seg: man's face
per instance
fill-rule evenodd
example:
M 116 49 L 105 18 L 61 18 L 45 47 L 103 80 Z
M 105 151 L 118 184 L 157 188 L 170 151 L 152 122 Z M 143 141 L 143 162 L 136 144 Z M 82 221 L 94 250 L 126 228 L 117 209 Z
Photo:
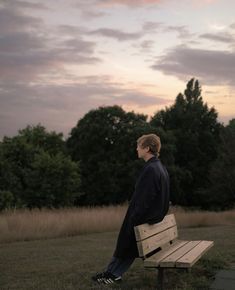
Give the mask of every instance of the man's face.
M 137 144 L 137 148 L 136 148 L 138 155 L 139 158 L 143 158 L 144 160 L 144 158 L 148 152 L 149 150 L 149 148 L 148 147 L 144 148 L 140 145 L 142 144 Z

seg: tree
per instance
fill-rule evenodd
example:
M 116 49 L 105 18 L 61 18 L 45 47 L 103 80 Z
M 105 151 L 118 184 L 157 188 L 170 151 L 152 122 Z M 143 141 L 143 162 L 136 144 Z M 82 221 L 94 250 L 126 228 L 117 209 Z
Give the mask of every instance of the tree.
M 0 190 L 0 210 L 7 209 L 12 207 L 14 203 L 14 198 L 13 194 L 9 191 L 4 191 Z
M 112 204 L 124 202 L 130 197 L 134 189 L 133 187 L 139 170 L 142 165 L 142 161 L 137 160 L 136 149 L 136 142 L 137 138 L 144 134 L 151 133 L 156 133 L 156 128 L 152 128 L 147 121 L 147 116 L 130 112 L 125 112 L 120 106 L 112 106 L 108 107 L 101 107 L 97 109 L 89 111 L 83 118 L 78 121 L 77 126 L 73 128 L 67 141 L 67 145 L 73 159 L 80 162 L 82 183 L 83 198 L 79 200 L 80 204 Z M 171 156 L 166 154 L 167 150 L 165 146 L 162 157 L 165 156 L 169 163 L 171 162 Z M 162 129 L 163 144 L 167 138 Z M 172 148 L 168 146 L 168 152 Z
M 55 155 L 51 155 L 47 152 L 43 151 L 41 153 L 36 155 L 32 164 L 31 165 L 32 170 L 29 171 L 26 177 L 26 182 L 27 186 L 24 192 L 23 196 L 23 200 L 27 202 L 27 206 L 32 208 L 37 207 L 41 208 L 44 207 L 57 207 L 72 206 L 77 198 L 79 197 L 79 189 L 80 183 L 79 170 L 78 163 L 73 162 L 66 156 L 61 153 Z
M 63 139 L 63 134 L 61 133 L 56 133 L 55 131 L 49 132 L 46 131 L 45 126 L 44 128 L 41 124 L 37 124 L 39 125 L 33 126 L 28 125 L 25 129 L 19 130 L 19 134 L 18 136 L 23 138 L 26 142 L 27 144 L 31 144 L 36 147 L 38 147 L 49 153 L 53 155 L 57 154 L 60 152 L 66 154 L 66 147 L 65 142 Z
M 14 202 L 15 206 L 22 206 L 24 202 L 23 199 L 23 194 L 27 186 L 26 181 L 26 177 L 27 171 L 31 170 L 31 165 L 34 160 L 34 156 L 41 153 L 40 147 L 35 147 L 31 144 L 27 143 L 22 137 L 16 136 L 11 138 L 5 137 L 0 144 L 0 189 L 4 191 L 11 191 L 14 197 Z
M 206 208 L 219 209 L 223 209 L 233 208 L 235 205 L 235 150 L 234 152 L 235 144 L 235 119 L 232 119 L 226 127 L 221 130 L 221 139 L 222 141 L 219 147 L 218 156 L 216 160 L 212 164 L 209 175 L 210 186 L 206 190 L 202 190 L 200 193 L 203 207 Z
M 208 108 L 207 104 L 204 104 L 201 94 L 201 90 L 198 80 L 191 79 L 188 83 L 183 95 L 181 93 L 177 96 L 174 104 L 170 107 L 155 114 L 150 122 L 152 126 L 160 127 L 167 131 L 171 131 L 174 135 L 176 139 L 176 148 L 175 163 L 181 170 L 181 182 L 180 187 L 182 191 L 181 198 L 177 200 L 184 205 L 198 205 L 200 202 L 197 197 L 197 190 L 207 187 L 209 182 L 208 177 L 210 166 L 217 156 L 217 150 L 219 141 L 219 135 L 221 127 L 217 120 L 217 111 L 213 108 Z
M 65 151 L 64 141 L 62 139 L 62 134 L 57 134 L 54 132 L 48 133 L 42 125 L 33 127 L 28 126 L 26 129 L 19 131 L 18 135 L 11 138 L 5 136 L 0 145 L 0 189 L 1 199 L 6 200 L 7 196 L 9 202 L 10 194 L 6 196 L 6 192 L 10 192 L 13 196 L 13 201 L 11 197 L 11 205 L 19 207 L 56 207 L 60 206 L 71 205 L 76 197 L 79 195 L 79 190 L 80 176 L 78 164 L 71 161 L 71 158 L 64 153 Z

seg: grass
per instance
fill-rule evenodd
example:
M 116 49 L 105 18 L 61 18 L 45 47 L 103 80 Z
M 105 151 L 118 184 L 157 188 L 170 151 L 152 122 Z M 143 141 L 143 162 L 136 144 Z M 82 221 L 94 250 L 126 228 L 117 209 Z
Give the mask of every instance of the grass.
M 108 206 L 104 207 L 92 207 L 88 208 L 84 207 L 77 208 L 53 209 L 54 210 L 47 209 L 37 210 L 39 209 L 27 210 L 4 211 L 0 215 L 0 243 L 7 242 L 22 241 L 51 238 L 72 236 L 89 233 L 99 232 L 114 231 L 119 229 L 126 210 L 126 206 Z
M 111 258 L 114 249 L 119 228 L 126 210 L 126 205 L 121 206 L 115 206 L 91 208 L 79 208 L 52 210 L 20 210 L 1 212 L 0 220 L 0 290 L 12 290 L 17 289 L 21 290 L 38 289 L 59 290 L 66 289 L 107 289 L 107 287 L 99 287 L 91 282 L 90 277 L 97 271 L 103 270 Z M 235 210 L 223 212 L 188 211 L 181 208 L 172 208 L 171 212 L 175 213 L 179 230 L 180 239 L 199 240 L 214 240 L 215 246 L 195 265 L 189 274 L 183 271 L 166 270 L 166 290 L 208 290 L 216 271 L 229 266 L 230 263 L 235 263 Z M 144 270 L 141 260 L 137 259 L 131 269 L 126 273 L 124 281 L 120 287 L 113 286 L 114 289 L 156 289 L 156 270 L 152 269 Z
M 125 205 L 121 206 L 96 207 L 90 208 L 73 208 L 53 210 L 49 210 L 45 209 L 41 210 L 25 210 L 5 211 L 0 214 L 0 243 L 8 242 L 23 241 L 53 238 L 73 236 L 90 233 L 100 232 L 115 231 L 119 229 L 125 213 L 128 206 Z M 180 228 L 191 227 L 200 227 L 222 225 L 235 225 L 235 210 L 225 211 L 226 212 L 187 211 L 181 208 L 172 208 L 171 212 L 175 213 L 177 222 Z
M 109 261 L 113 252 L 118 232 L 110 232 L 86 234 L 72 237 L 42 240 L 26 241 L 7 243 L 0 244 L 0 290 L 29 290 L 33 289 L 38 290 L 59 290 L 110 289 L 106 286 L 98 286 L 90 281 L 90 276 L 97 271 L 102 270 Z M 228 225 L 226 226 L 220 226 L 185 228 L 179 229 L 179 235 L 181 239 L 190 239 L 195 240 L 199 239 L 214 240 L 215 246 L 195 265 L 190 273 L 179 271 L 167 270 L 166 275 L 166 290 L 208 290 L 214 275 L 218 269 L 228 267 L 230 264 L 235 262 L 235 230 L 234 226 Z M 120 286 L 112 286 L 111 289 L 130 290 L 145 289 L 147 290 L 156 289 L 156 271 L 144 269 L 141 260 L 137 259 L 131 268 L 124 276 L 124 280 Z
M 173 207 L 170 211 L 175 214 L 177 222 L 177 223 L 181 228 L 188 227 L 205 227 L 209 226 L 226 225 L 235 225 L 235 209 L 231 210 L 217 212 L 209 211 L 201 211 L 197 210 L 185 209 L 181 207 Z

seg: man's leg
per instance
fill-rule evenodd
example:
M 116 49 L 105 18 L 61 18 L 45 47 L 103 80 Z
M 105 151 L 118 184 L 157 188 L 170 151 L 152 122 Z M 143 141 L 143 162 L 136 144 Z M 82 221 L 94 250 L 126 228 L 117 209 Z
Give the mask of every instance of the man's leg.
M 112 257 L 111 261 L 108 266 L 107 268 L 107 272 L 109 272 L 116 276 L 117 277 L 121 276 L 129 269 L 133 262 L 134 262 L 135 258 L 123 258 L 123 259 L 115 257 Z
M 122 275 L 129 269 L 133 262 L 134 262 L 135 258 L 130 258 L 122 259 L 114 257 L 112 257 L 111 261 L 107 268 L 106 273 L 103 279 L 102 278 L 102 283 L 109 284 L 120 282 L 121 282 L 122 278 Z

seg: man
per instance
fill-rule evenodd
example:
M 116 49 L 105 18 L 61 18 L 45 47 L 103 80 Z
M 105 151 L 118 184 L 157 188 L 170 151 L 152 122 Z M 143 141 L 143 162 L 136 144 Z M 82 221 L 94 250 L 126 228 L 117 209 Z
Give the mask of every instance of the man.
M 131 200 L 118 237 L 116 248 L 111 261 L 105 271 L 97 274 L 91 278 L 98 283 L 110 284 L 121 282 L 122 276 L 128 269 L 138 255 L 138 251 L 135 238 L 134 227 L 138 225 L 146 223 L 153 224 L 162 221 L 169 209 L 169 177 L 167 171 L 158 158 L 161 147 L 160 138 L 154 134 L 148 134 L 140 137 L 137 141 L 137 147 L 138 157 L 143 159 L 146 162 L 140 174 L 135 186 L 135 190 Z

